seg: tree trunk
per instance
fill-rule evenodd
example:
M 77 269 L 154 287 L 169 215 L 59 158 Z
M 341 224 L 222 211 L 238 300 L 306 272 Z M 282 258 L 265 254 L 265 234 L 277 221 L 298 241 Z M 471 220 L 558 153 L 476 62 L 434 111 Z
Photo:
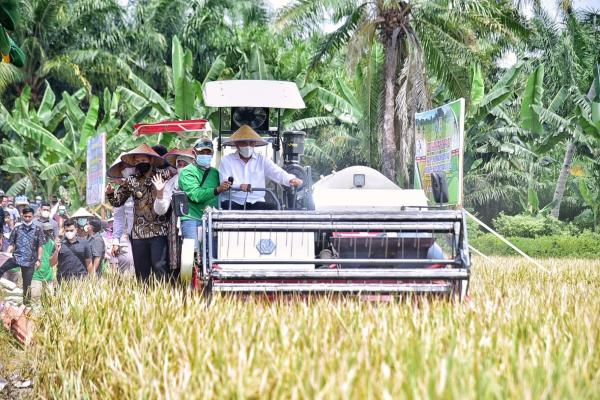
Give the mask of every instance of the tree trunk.
M 398 49 L 396 43 L 400 28 L 396 28 L 391 35 L 386 35 L 384 42 L 385 61 L 383 66 L 384 78 L 383 113 L 382 140 L 382 170 L 383 174 L 394 182 L 396 182 L 397 157 L 397 150 L 394 119 L 395 117 L 395 92 L 398 61 Z
M 568 176 L 569 174 L 575 151 L 575 138 L 568 143 L 562 167 L 557 182 L 556 187 L 553 198 L 554 206 L 551 212 L 551 215 L 556 218 L 559 218 L 560 208 L 564 193 Z

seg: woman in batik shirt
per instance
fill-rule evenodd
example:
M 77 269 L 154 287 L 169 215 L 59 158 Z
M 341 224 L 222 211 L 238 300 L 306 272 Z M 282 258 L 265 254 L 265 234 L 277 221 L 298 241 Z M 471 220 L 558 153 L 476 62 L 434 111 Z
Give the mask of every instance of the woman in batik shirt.
M 109 184 L 106 190 L 107 199 L 112 206 L 121 207 L 131 195 L 134 201 L 134 219 L 131 234 L 131 244 L 136 276 L 140 281 L 147 281 L 152 275 L 159 279 L 166 279 L 168 272 L 168 242 L 167 237 L 169 230 L 169 214 L 159 215 L 154 211 L 154 204 L 157 194 L 155 185 L 162 180 L 157 177 L 156 169 L 162 167 L 164 160 L 146 144 L 142 144 L 135 149 L 121 156 L 121 160 L 127 164 L 135 167 L 137 173 L 130 177 L 116 190 Z

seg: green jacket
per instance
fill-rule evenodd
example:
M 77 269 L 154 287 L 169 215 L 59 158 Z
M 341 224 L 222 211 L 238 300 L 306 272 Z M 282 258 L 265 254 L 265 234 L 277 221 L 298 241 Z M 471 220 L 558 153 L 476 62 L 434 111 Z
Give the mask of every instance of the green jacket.
M 215 195 L 215 190 L 219 185 L 219 173 L 217 169 L 211 167 L 207 177 L 202 185 L 200 185 L 205 171 L 197 166 L 194 162 L 179 171 L 179 188 L 187 194 L 189 206 L 189 210 L 188 215 L 193 218 L 202 218 L 204 209 L 209 206 L 217 207 L 219 195 Z M 187 217 L 181 217 L 182 221 L 192 219 Z
M 42 247 L 43 251 L 42 255 L 40 268 L 35 271 L 31 280 L 48 282 L 54 280 L 53 271 L 50 263 L 50 259 L 52 254 L 54 250 L 55 244 L 53 240 L 49 239 Z

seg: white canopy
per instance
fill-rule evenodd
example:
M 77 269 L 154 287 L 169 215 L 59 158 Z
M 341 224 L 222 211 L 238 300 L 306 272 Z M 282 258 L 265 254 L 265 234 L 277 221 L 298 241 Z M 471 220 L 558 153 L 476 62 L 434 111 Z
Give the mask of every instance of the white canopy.
M 297 86 L 294 82 L 261 80 L 228 80 L 224 81 L 218 81 L 208 82 L 205 86 L 203 94 L 206 105 L 212 107 L 259 107 L 289 109 L 301 109 L 305 108 L 305 104 L 299 91 Z

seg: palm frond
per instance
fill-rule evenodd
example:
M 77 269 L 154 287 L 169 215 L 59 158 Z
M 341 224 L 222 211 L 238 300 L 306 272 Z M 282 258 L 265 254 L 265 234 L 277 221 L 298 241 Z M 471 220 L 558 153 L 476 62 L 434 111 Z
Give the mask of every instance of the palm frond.
M 7 190 L 6 194 L 9 196 L 15 196 L 26 192 L 26 188 L 31 186 L 31 182 L 29 177 L 25 176 L 18 180 Z
M 324 38 L 319 45 L 316 53 L 311 62 L 311 70 L 326 55 L 338 50 L 347 44 L 359 26 L 365 23 L 365 10 L 366 4 L 363 4 L 355 9 L 347 18 L 343 24 L 339 28 L 327 35 Z
M 331 116 L 326 117 L 312 117 L 300 119 L 292 122 L 285 126 L 291 130 L 305 130 L 327 126 L 336 124 L 337 118 Z

